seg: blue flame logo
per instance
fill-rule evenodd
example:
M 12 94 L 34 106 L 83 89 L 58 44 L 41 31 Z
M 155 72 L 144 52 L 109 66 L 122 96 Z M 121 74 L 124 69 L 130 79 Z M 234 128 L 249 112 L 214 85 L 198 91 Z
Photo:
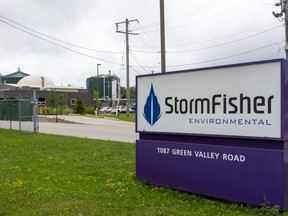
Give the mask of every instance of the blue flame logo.
M 161 110 L 160 105 L 158 102 L 157 95 L 156 97 L 154 90 L 152 82 L 151 85 L 149 96 L 147 98 L 146 103 L 144 106 L 144 111 L 143 115 L 147 122 L 152 126 L 160 119 L 161 115 Z

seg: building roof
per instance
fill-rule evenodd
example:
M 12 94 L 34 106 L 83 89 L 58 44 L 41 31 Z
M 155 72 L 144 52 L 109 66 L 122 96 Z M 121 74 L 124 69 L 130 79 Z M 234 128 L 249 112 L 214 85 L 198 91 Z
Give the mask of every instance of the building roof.
M 55 85 L 51 80 L 45 77 L 38 76 L 32 75 L 31 76 L 27 76 L 21 79 L 17 84 L 19 86 L 24 86 L 37 87 L 41 88 L 42 87 L 54 87 Z
M 20 68 L 18 68 L 18 71 L 7 75 L 3 76 L 3 78 L 23 78 L 29 76 L 30 76 L 30 75 L 21 71 L 20 72 Z

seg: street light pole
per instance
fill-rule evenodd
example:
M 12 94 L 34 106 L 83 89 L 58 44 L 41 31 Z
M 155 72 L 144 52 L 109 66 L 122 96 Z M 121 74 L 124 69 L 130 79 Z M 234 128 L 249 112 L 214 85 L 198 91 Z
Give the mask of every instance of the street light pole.
M 99 66 L 101 66 L 101 64 L 97 64 L 97 78 L 99 75 Z

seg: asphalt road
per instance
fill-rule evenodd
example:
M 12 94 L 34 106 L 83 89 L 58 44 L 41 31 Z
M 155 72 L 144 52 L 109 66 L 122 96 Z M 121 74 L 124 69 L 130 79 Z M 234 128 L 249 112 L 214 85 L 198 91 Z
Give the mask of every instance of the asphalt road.
M 135 131 L 135 123 L 125 122 L 113 119 L 103 119 L 90 117 L 78 116 L 58 116 L 60 120 L 57 124 L 54 116 L 47 116 L 48 120 L 39 122 L 39 131 L 40 133 L 61 135 L 78 137 L 87 138 L 118 141 L 135 143 L 139 136 Z M 5 122 L 5 125 L 0 122 L 0 127 L 5 128 L 9 128 L 8 122 Z M 19 123 L 13 123 L 13 130 L 14 126 L 19 128 Z
M 138 135 L 135 131 L 135 123 L 125 122 L 113 119 L 105 119 L 89 117 L 79 116 L 59 116 L 59 118 L 72 123 L 66 123 L 44 122 L 39 122 L 39 132 L 42 133 L 63 135 L 79 137 L 96 139 L 129 142 L 136 142 L 136 139 L 138 139 Z

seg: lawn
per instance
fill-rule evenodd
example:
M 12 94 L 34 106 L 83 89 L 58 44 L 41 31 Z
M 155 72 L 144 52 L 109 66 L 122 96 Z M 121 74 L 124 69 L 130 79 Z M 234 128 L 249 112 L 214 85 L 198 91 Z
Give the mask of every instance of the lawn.
M 99 115 L 98 118 L 116 118 L 122 121 L 135 122 L 136 117 L 135 114 L 136 113 L 130 113 L 128 117 L 126 113 L 119 113 L 119 115 L 110 115 L 112 114 L 106 115 Z
M 279 215 L 276 209 L 257 208 L 209 198 L 159 187 L 148 185 L 139 181 L 135 177 L 135 144 L 68 137 L 51 135 L 24 133 L 7 130 L 0 130 L 0 205 L 0 215 L 46 215 L 83 215 L 167 215 L 193 215 L 197 216 L 206 215 L 222 215 L 244 215 Z

